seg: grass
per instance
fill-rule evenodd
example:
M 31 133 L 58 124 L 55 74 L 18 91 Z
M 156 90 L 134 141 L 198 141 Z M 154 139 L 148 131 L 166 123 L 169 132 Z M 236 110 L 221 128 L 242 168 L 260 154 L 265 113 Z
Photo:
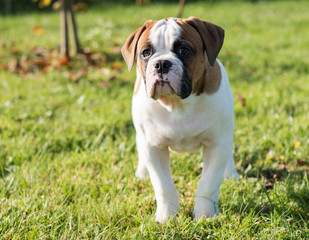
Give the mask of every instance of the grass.
M 237 168 L 241 176 L 239 181 L 229 180 L 222 183 L 219 207 L 221 215 L 208 221 L 192 219 L 194 193 L 201 170 L 202 154 L 172 154 L 172 169 L 175 182 L 180 194 L 182 214 L 176 221 L 161 225 L 154 222 L 155 201 L 154 194 L 150 181 L 141 182 L 133 176 L 138 161 L 135 146 L 135 133 L 130 112 L 135 71 L 128 73 L 123 61 L 121 69 L 114 70 L 111 63 L 121 61 L 119 50 L 127 36 L 149 18 L 156 19 L 174 15 L 178 9 L 176 5 L 157 4 L 146 6 L 100 5 L 78 15 L 79 33 L 83 46 L 89 46 L 92 50 L 105 53 L 111 61 L 104 61 L 103 68 L 109 70 L 102 73 L 99 68 L 89 68 L 87 76 L 75 83 L 66 76 L 70 69 L 54 70 L 44 73 L 39 71 L 22 75 L 0 70 L 0 234 L 3 239 L 237 239 L 308 239 L 309 201 L 308 167 L 309 163 L 309 94 L 309 57 L 309 12 L 306 2 L 287 2 L 238 3 L 187 3 L 183 17 L 194 16 L 211 21 L 223 27 L 226 31 L 225 43 L 219 57 L 226 67 L 235 96 L 236 129 L 235 134 L 235 157 Z M 17 57 L 9 55 L 9 47 L 14 40 L 14 48 L 22 52 L 30 52 L 31 46 L 57 48 L 59 35 L 57 13 L 34 13 L 14 16 L 0 16 L 0 42 L 3 46 L 0 50 L 2 64 Z M 44 32 L 39 36 L 33 35 L 32 28 L 36 25 L 41 25 Z M 247 101 L 245 107 L 240 100 L 241 96 Z

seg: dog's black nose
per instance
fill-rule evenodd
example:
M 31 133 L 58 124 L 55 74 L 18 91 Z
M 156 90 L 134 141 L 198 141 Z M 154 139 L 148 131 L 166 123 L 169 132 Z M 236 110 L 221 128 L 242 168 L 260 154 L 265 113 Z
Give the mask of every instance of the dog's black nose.
M 167 74 L 172 66 L 172 63 L 168 60 L 160 60 L 156 62 L 154 68 L 155 66 L 155 68 L 159 74 Z

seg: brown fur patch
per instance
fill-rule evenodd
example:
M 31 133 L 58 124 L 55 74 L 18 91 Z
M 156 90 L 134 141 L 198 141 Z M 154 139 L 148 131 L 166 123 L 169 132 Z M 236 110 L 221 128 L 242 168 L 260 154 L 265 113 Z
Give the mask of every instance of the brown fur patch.
M 211 66 L 214 66 L 214 64 L 223 44 L 225 34 L 223 29 L 220 27 L 212 23 L 200 20 L 194 17 L 191 17 L 187 19 L 183 19 L 183 21 L 191 26 L 199 33 L 204 45 L 205 51 L 206 49 L 207 56 Z
M 124 58 L 128 66 L 129 70 L 131 70 L 133 66 L 136 59 L 136 56 L 139 49 L 138 46 L 142 43 L 146 43 L 149 35 L 150 34 L 150 30 L 156 22 L 157 21 L 147 20 L 149 21 L 145 22 L 143 26 L 139 28 L 129 36 L 122 48 L 121 51 Z
M 139 77 L 138 79 L 137 77 L 134 87 L 134 95 L 138 95 L 137 94 L 140 88 L 141 82 L 141 77 Z
M 188 76 L 192 81 L 193 90 L 192 93 L 198 95 L 204 93 L 211 94 L 215 93 L 218 89 L 220 85 L 221 79 L 221 71 L 219 65 L 216 60 L 213 67 L 211 65 L 206 54 L 204 45 L 203 40 L 199 32 L 193 27 L 187 23 L 186 19 L 177 19 L 177 23 L 182 26 L 181 36 L 179 40 L 184 41 L 192 48 L 195 53 L 188 61 L 184 61 L 184 63 Z
M 161 95 L 160 100 L 164 105 L 168 106 L 172 109 L 174 108 L 175 102 L 173 98 L 165 96 L 162 96 Z
M 146 28 L 140 38 L 138 42 L 137 47 L 136 53 L 138 57 L 137 58 L 137 65 L 141 74 L 143 78 L 144 79 L 145 79 L 145 75 L 147 63 L 143 61 L 142 60 L 140 54 L 141 50 L 144 46 L 148 44 L 148 39 L 150 34 L 151 28 L 158 22 L 154 21 L 152 21 L 147 24 Z
M 193 88 L 193 93 L 197 94 L 198 95 L 204 92 L 208 94 L 212 94 L 216 92 L 219 89 L 221 81 L 221 70 L 219 65 L 216 61 L 213 67 L 206 61 L 206 64 L 205 71 L 202 77 Z

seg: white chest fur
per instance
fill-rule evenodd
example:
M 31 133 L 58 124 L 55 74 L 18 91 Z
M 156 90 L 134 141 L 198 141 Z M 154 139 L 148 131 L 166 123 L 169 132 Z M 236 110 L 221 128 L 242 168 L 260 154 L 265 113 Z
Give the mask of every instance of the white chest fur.
M 133 119 L 136 130 L 136 138 L 139 160 L 136 176 L 142 179 L 145 178 L 148 172 L 155 190 L 157 205 L 156 220 L 160 222 L 165 222 L 168 216 L 180 211 L 178 193 L 173 182 L 170 166 L 168 148 L 178 152 L 193 152 L 203 147 L 204 151 L 204 164 L 202 175 L 196 193 L 196 202 L 194 210 L 195 217 L 208 216 L 212 216 L 218 213 L 218 203 L 219 193 L 222 177 L 231 177 L 238 178 L 234 163 L 233 154 L 233 133 L 234 125 L 233 96 L 226 73 L 221 63 L 219 62 L 221 68 L 222 78 L 220 87 L 217 92 L 211 95 L 203 94 L 198 96 L 192 95 L 183 100 L 180 99 L 174 100 L 173 107 L 165 105 L 165 103 L 171 104 L 171 102 L 164 102 L 147 97 L 143 83 L 139 92 L 133 97 L 132 106 L 132 111 Z
M 225 71 L 221 63 L 219 62 L 222 72 L 222 78 L 221 85 L 217 93 L 212 95 L 202 94 L 198 96 L 192 95 L 182 101 L 179 97 L 172 98 L 171 96 L 167 104 L 159 100 L 155 101 L 146 96 L 145 88 L 142 81 L 141 90 L 133 98 L 133 107 L 132 105 L 133 120 L 138 134 L 143 134 L 144 139 L 151 145 L 158 147 L 169 147 L 173 150 L 179 152 L 192 152 L 207 144 L 217 140 L 218 138 L 222 138 L 225 133 L 222 128 L 223 125 L 228 125 L 233 130 L 233 97 Z

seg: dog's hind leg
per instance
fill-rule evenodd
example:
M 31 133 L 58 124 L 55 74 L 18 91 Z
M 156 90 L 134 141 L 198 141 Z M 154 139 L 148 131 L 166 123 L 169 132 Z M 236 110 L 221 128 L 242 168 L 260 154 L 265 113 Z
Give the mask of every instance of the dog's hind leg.
M 148 176 L 148 172 L 145 164 L 145 160 L 143 154 L 143 150 L 141 146 L 142 145 L 141 142 L 142 140 L 138 138 L 138 134 L 136 137 L 136 142 L 138 154 L 138 164 L 137 169 L 135 173 L 135 176 L 141 180 L 143 180 L 147 178 Z
M 221 183 L 223 179 L 226 166 L 230 156 L 231 156 L 233 147 L 233 143 L 232 138 L 222 141 L 215 144 L 209 145 L 204 147 L 203 160 L 203 169 L 201 177 L 197 187 L 195 199 L 194 213 L 194 217 L 197 218 L 204 217 L 208 218 L 219 214 L 218 203 Z
M 234 161 L 233 154 L 232 154 L 227 163 L 226 166 L 224 173 L 224 179 L 233 178 L 237 180 L 239 177 L 235 167 L 235 163 Z
M 147 168 L 146 167 L 142 161 L 142 159 L 139 159 L 139 160 L 136 172 L 135 171 L 135 176 L 141 180 L 143 180 L 147 178 L 148 174 Z

